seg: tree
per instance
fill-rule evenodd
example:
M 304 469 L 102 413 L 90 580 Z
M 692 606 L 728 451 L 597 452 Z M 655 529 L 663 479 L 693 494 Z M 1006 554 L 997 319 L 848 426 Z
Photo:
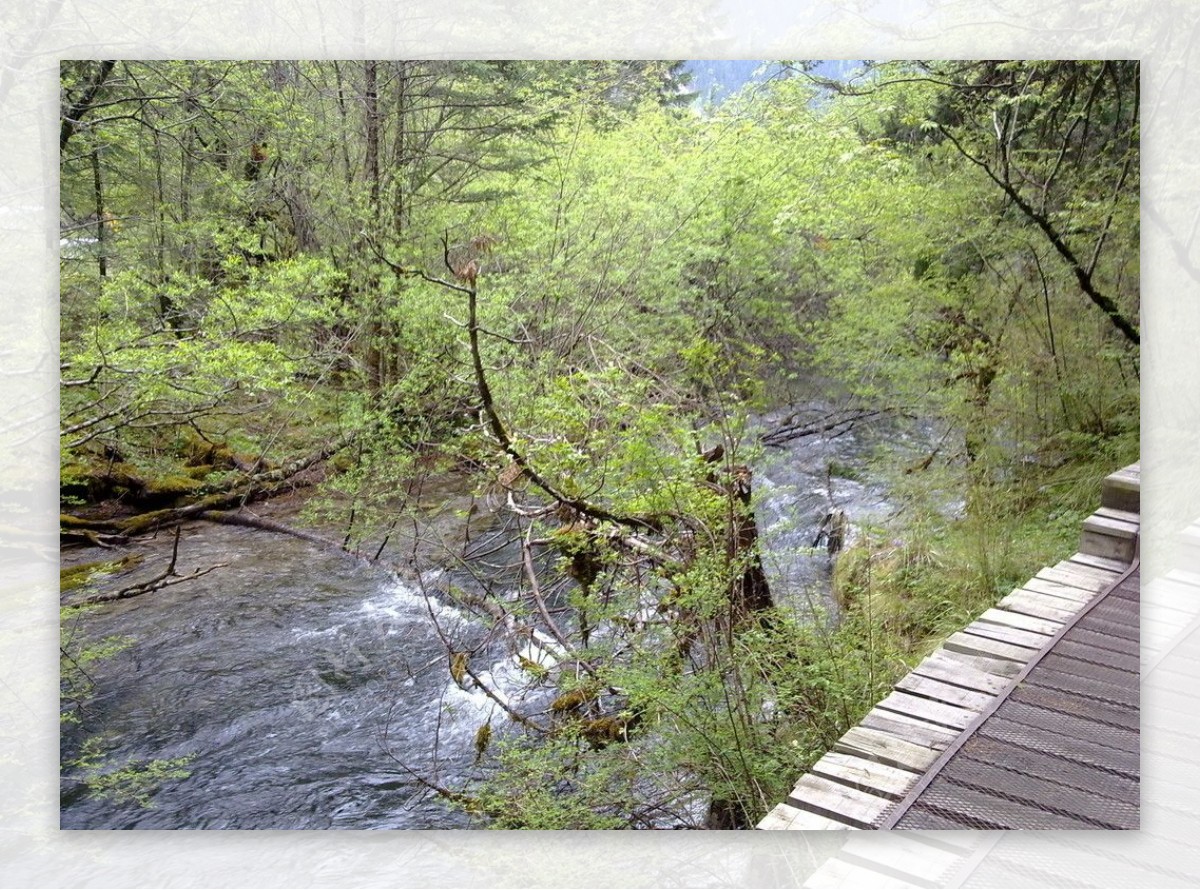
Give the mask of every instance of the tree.
M 980 63 L 947 71 L 960 84 L 945 97 L 942 114 L 950 119 L 949 125 L 936 122 L 938 132 L 965 158 L 980 169 L 1030 223 L 1035 226 L 1074 275 L 1080 290 L 1107 316 L 1113 327 L 1134 345 L 1140 343 L 1140 333 L 1116 294 L 1109 293 L 1099 277 L 1107 272 L 1101 261 L 1129 250 L 1129 243 L 1108 243 L 1136 218 L 1138 186 L 1139 104 L 1138 98 L 1139 62 L 1104 61 L 1098 62 Z

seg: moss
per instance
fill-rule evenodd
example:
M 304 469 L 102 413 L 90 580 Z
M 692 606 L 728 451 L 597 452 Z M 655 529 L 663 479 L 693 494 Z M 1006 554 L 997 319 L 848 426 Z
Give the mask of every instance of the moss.
M 172 511 L 168 510 L 157 510 L 130 518 L 119 523 L 119 527 L 122 533 L 129 535 L 135 535 L 149 531 L 158 525 L 163 519 L 168 517 Z
M 864 481 L 864 474 L 862 470 L 852 465 L 835 460 L 829 462 L 827 468 L 829 476 L 859 482 Z
M 73 499 L 86 498 L 89 494 L 91 483 L 96 474 L 95 468 L 90 464 L 76 461 L 63 465 L 60 470 L 60 499 Z
M 578 582 L 585 590 L 591 586 L 603 567 L 602 552 L 595 535 L 585 526 L 580 523 L 573 523 L 552 532 L 550 538 L 553 544 L 566 558 L 564 569 L 568 575 Z
M 256 459 L 252 456 L 240 453 L 225 443 L 208 441 L 193 434 L 175 448 L 177 456 L 182 459 L 189 475 L 195 475 L 190 471 L 206 468 L 205 474 L 218 470 L 229 470 L 253 464 Z
M 580 725 L 580 734 L 595 748 L 602 748 L 613 742 L 627 740 L 627 731 L 629 727 L 629 722 L 621 716 L 611 716 L 585 721 Z
M 551 704 L 551 710 L 560 713 L 577 708 L 594 697 L 594 690 L 587 687 L 578 687 L 557 697 Z
M 145 480 L 142 485 L 142 496 L 149 500 L 172 499 L 195 493 L 202 487 L 202 483 L 198 480 L 187 475 L 179 474 L 172 474 Z
M 65 593 L 85 586 L 100 576 L 115 574 L 133 569 L 142 563 L 144 557 L 140 554 L 131 554 L 116 560 L 96 561 L 60 569 L 60 592 Z
M 450 662 L 450 672 L 452 677 L 457 685 L 462 686 L 469 666 L 470 653 L 466 652 L 456 652 L 452 654 Z
M 545 679 L 550 673 L 546 667 L 523 656 L 519 656 L 518 659 L 521 669 L 532 675 L 535 679 Z

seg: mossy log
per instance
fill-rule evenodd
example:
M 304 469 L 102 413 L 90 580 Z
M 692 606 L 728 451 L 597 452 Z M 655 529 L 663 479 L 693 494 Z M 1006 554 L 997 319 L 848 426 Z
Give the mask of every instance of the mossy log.
M 62 492 L 64 496 L 81 497 L 92 503 L 114 498 L 135 507 L 151 508 L 154 512 L 180 506 L 192 499 L 237 492 L 239 497 L 247 490 L 293 479 L 311 467 L 328 459 L 351 443 L 354 437 L 347 435 L 304 457 L 276 466 L 235 454 L 226 446 L 209 443 L 192 444 L 180 455 L 182 462 L 171 472 L 153 474 L 126 460 L 93 461 L 86 464 L 77 463 L 64 470 Z M 212 472 L 227 470 L 221 477 L 205 481 Z M 74 525 L 80 529 L 94 526 Z
M 298 478 L 301 473 L 345 447 L 350 440 L 346 437 L 314 453 L 271 470 L 248 477 L 235 477 L 215 486 L 205 486 L 187 476 L 169 477 L 179 484 L 171 489 L 168 482 L 160 482 L 160 492 L 171 491 L 173 500 L 184 496 L 200 498 L 182 506 L 170 506 L 120 518 L 88 519 L 68 514 L 60 514 L 60 542 L 111 546 L 116 543 L 125 543 L 129 538 L 166 528 L 191 519 L 205 518 L 201 514 L 264 499 L 312 484 L 313 480 Z M 323 545 L 331 543 L 321 539 L 314 541 Z
M 64 543 L 81 539 L 100 544 L 106 534 L 123 543 L 132 537 L 171 527 L 185 521 L 201 518 L 205 512 L 263 499 L 293 490 L 298 483 L 285 481 L 264 485 L 253 485 L 237 490 L 207 496 L 185 506 L 160 509 L 122 518 L 86 519 L 65 513 L 59 539 Z

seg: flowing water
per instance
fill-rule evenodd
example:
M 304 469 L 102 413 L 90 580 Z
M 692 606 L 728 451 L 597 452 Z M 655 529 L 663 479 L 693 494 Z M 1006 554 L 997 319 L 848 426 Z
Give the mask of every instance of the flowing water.
M 192 756 L 187 779 L 166 781 L 153 796 L 153 808 L 90 797 L 72 778 L 64 779 L 61 822 L 63 828 L 465 828 L 470 820 L 425 792 L 411 773 L 438 778 L 449 786 L 474 769 L 474 734 L 498 709 L 481 691 L 465 692 L 450 679 L 443 639 L 481 638 L 483 623 L 420 590 L 419 581 L 405 581 L 298 539 L 242 528 L 197 523 L 184 529 L 179 548 L 179 574 L 220 563 L 228 564 L 192 581 L 98 608 L 64 628 L 93 641 L 114 634 L 130 638 L 129 648 L 88 668 L 96 687 L 79 724 L 64 729 L 63 761 L 74 759 L 84 736 L 100 734 L 110 768 L 132 761 Z M 810 436 L 764 452 L 754 465 L 768 574 L 778 600 L 798 608 L 827 603 L 830 557 L 812 546 L 822 516 L 836 505 L 857 522 L 888 509 L 881 487 L 830 475 L 829 466 L 860 466 L 879 432 L 863 427 L 836 437 Z M 502 692 L 520 685 L 520 672 L 513 657 L 497 646 L 488 679 Z M 160 573 L 172 549 L 167 537 L 149 544 L 142 574 Z M 63 563 L 113 558 L 111 552 L 70 551 Z M 431 588 L 451 578 L 426 575 Z

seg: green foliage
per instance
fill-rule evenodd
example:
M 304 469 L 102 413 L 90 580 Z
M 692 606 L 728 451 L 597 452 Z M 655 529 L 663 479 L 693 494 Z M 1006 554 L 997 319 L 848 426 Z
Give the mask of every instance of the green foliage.
M 492 828 L 553 829 L 629 828 L 703 823 L 709 798 L 728 800 L 744 822 L 752 823 L 788 792 L 794 782 L 893 682 L 903 661 L 883 646 L 865 647 L 855 631 L 822 629 L 777 612 L 767 624 L 740 632 L 718 663 L 681 672 L 665 650 L 641 652 L 639 659 L 608 678 L 624 692 L 625 708 L 605 719 L 566 717 L 549 738 L 511 737 L 493 749 L 485 779 L 462 804 L 471 812 L 489 816 Z M 559 698 L 558 713 L 568 713 L 590 699 L 585 691 L 575 690 Z
M 80 774 L 80 780 L 90 796 L 107 799 L 116 804 L 132 803 L 144 808 L 153 808 L 153 796 L 167 781 L 186 778 L 192 774 L 187 765 L 194 759 L 194 755 L 168 759 L 132 760 L 116 767 L 107 762 L 103 740 L 97 737 L 86 739 L 79 756 L 69 765 Z
M 84 737 L 76 755 L 62 764 L 63 775 L 79 782 L 91 796 L 104 798 L 118 804 L 131 803 L 148 808 L 153 806 L 152 796 L 166 782 L 191 775 L 187 767 L 195 755 L 169 759 L 133 760 L 114 767 L 106 751 L 107 743 L 102 735 L 91 734 Z M 95 607 L 68 607 L 60 610 L 60 722 L 64 725 L 81 725 L 95 687 L 91 671 L 131 647 L 135 641 L 127 636 L 114 635 L 98 640 L 84 640 L 83 621 Z M 81 566 L 71 579 L 76 583 L 86 584 L 99 573 L 110 573 L 127 567 L 127 559 L 109 563 Z
M 836 594 L 847 613 L 896 638 L 903 651 L 917 656 L 966 624 L 1041 569 L 1064 558 L 1077 549 L 1082 522 L 1097 506 L 1101 479 L 1113 469 L 1136 460 L 1136 442 L 1126 442 L 1125 447 L 1050 469 L 1032 467 L 1003 483 L 951 485 L 941 473 L 917 483 L 896 480 L 894 491 L 906 500 L 906 521 L 889 528 L 868 529 L 839 559 L 834 581 Z M 970 499 L 958 509 L 944 501 L 944 492 L 966 488 Z
M 127 636 L 114 635 L 95 641 L 80 642 L 82 618 L 92 609 L 78 606 L 60 608 L 60 721 L 65 724 L 79 723 L 82 712 L 94 689 L 94 681 L 88 669 L 94 665 L 109 659 L 130 647 L 134 641 Z M 76 588 L 85 587 L 97 575 L 119 570 L 118 563 L 79 566 L 79 572 L 64 578 L 64 590 L 69 582 Z

